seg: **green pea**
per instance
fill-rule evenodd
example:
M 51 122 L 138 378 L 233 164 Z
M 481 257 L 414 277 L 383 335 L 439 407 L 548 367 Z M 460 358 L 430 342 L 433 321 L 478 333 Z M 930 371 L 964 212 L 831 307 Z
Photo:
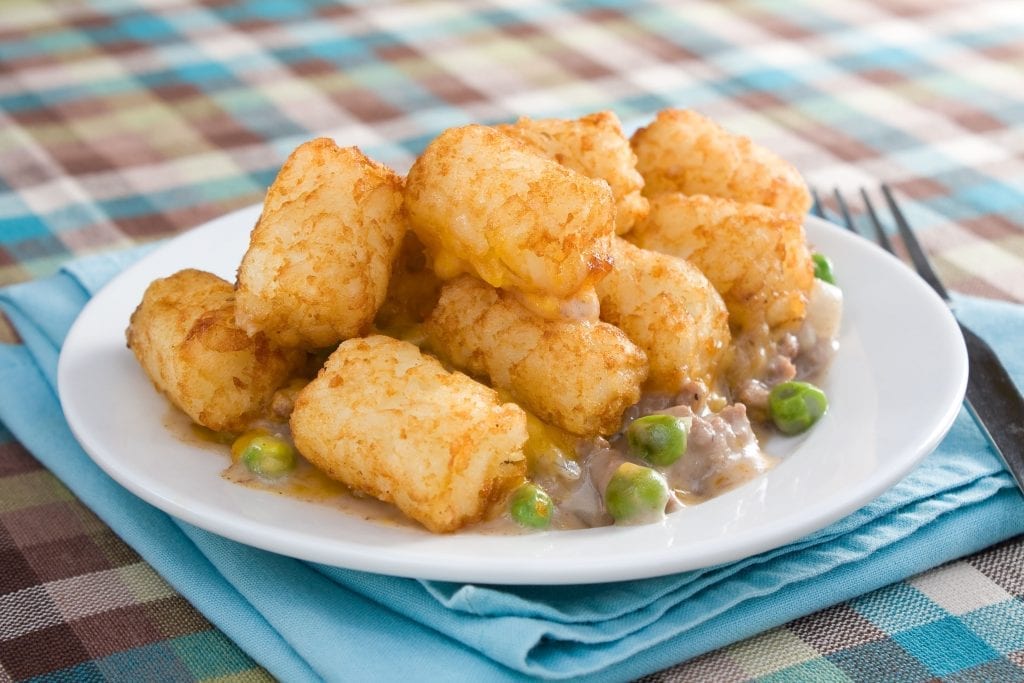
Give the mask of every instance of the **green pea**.
M 811 255 L 814 266 L 814 276 L 819 279 L 830 284 L 837 284 L 834 275 L 832 260 L 820 253 L 815 253 Z
M 632 454 L 656 466 L 667 466 L 673 464 L 685 453 L 687 446 L 687 424 L 682 420 L 672 415 L 654 414 L 636 419 L 628 426 L 626 436 Z
M 249 437 L 240 455 L 242 461 L 248 469 L 258 475 L 269 478 L 276 478 L 284 475 L 295 467 L 295 450 L 286 440 L 267 434 L 258 434 Z
M 607 510 L 618 524 L 640 524 L 652 522 L 663 517 L 670 495 L 668 484 L 663 475 L 650 468 L 627 462 L 620 465 L 611 478 L 606 488 L 604 497 Z
M 533 529 L 545 529 L 550 525 L 554 508 L 554 503 L 548 494 L 540 487 L 533 483 L 529 482 L 522 485 L 513 492 L 510 502 L 510 513 L 514 521 L 521 526 Z
M 821 389 L 810 383 L 798 381 L 788 381 L 776 385 L 769 394 L 769 411 L 772 419 L 778 429 L 785 434 L 794 435 L 806 431 L 824 415 L 828 407 L 827 397 Z

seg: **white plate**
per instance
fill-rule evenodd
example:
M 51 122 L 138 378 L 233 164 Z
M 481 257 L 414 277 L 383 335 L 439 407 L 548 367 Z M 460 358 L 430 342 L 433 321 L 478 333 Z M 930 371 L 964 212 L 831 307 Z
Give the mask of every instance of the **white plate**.
M 612 527 L 511 536 L 466 533 L 439 536 L 414 528 L 372 522 L 333 508 L 247 488 L 224 480 L 220 475 L 227 459 L 173 437 L 164 424 L 168 408 L 125 346 L 124 329 L 148 282 L 186 267 L 204 268 L 232 281 L 260 207 L 252 207 L 220 218 L 174 239 L 121 274 L 88 303 L 68 335 L 59 361 L 59 391 L 66 418 L 79 441 L 98 465 L 123 486 L 160 509 L 204 529 L 253 546 L 312 561 L 380 573 L 441 580 L 519 584 L 568 584 L 644 578 L 732 561 L 791 542 L 863 506 L 900 479 L 942 439 L 959 409 L 966 383 L 966 353 L 958 328 L 944 304 L 905 266 L 871 244 L 821 220 L 807 219 L 809 241 L 832 257 L 846 297 L 840 351 L 824 384 L 832 406 L 824 419 L 803 438 L 771 440 L 768 451 L 787 456 L 773 471 L 709 502 L 671 514 L 664 523 L 640 527 Z

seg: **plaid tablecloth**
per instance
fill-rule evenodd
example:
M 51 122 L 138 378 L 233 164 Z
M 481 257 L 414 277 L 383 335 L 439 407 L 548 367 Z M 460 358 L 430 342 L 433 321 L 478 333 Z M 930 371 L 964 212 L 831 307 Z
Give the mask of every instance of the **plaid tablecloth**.
M 916 2 L 562 2 L 373 3 L 141 0 L 7 1 L 0 4 L 0 285 L 48 275 L 73 256 L 167 237 L 259 199 L 289 150 L 314 134 L 330 135 L 402 170 L 440 128 L 463 123 L 614 110 L 628 124 L 666 106 L 693 107 L 781 152 L 820 188 L 894 185 L 950 288 L 1024 303 L 1024 8 L 1019 1 L 927 0 Z M 4 430 L 0 429 L 0 680 L 258 680 L 270 677 L 177 594 Z M 1024 539 L 1019 538 L 656 674 L 649 680 L 1024 680 Z

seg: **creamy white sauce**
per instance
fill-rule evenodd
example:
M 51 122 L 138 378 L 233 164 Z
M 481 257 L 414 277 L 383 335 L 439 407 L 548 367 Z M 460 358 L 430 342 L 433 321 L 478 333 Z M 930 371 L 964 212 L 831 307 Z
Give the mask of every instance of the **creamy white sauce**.
M 809 296 L 806 319 L 796 336 L 800 351 L 796 359 L 799 377 L 804 378 L 811 378 L 822 374 L 827 368 L 838 349 L 838 340 L 842 318 L 843 302 L 842 290 L 838 287 L 816 278 Z

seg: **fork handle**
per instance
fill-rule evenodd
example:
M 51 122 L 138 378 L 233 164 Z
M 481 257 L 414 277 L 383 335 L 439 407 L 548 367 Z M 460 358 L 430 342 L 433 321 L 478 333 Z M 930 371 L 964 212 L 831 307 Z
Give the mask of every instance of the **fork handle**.
M 970 329 L 961 324 L 961 329 L 968 350 L 969 376 L 966 394 L 966 404 L 976 422 L 1002 459 L 1022 492 L 1024 492 L 1024 398 L 990 346 Z M 993 425 L 993 430 L 986 429 L 985 424 Z

